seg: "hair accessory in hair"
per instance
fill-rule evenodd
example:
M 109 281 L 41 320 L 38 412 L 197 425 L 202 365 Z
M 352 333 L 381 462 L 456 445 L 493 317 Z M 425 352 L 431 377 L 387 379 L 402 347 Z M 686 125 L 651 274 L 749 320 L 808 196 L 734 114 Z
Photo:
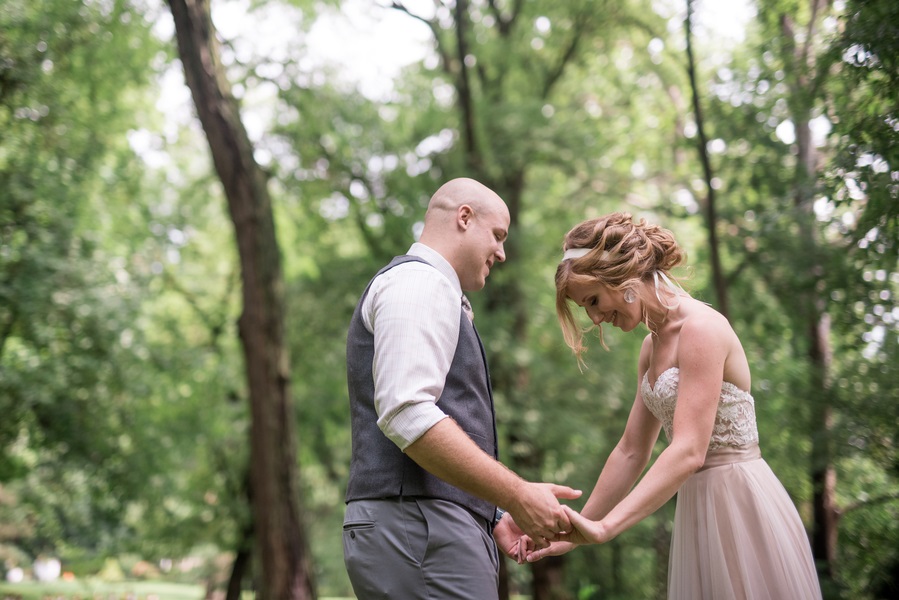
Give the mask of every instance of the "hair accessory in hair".
M 684 295 L 688 295 L 681 286 L 669 279 L 664 272 L 656 271 L 653 274 L 656 296 L 660 303 L 667 308 L 674 308 L 674 306 L 669 306 L 662 300 L 659 289 L 660 285 L 659 280 L 661 279 L 664 284 L 675 296 Z
M 564 261 L 566 260 L 579 258 L 584 256 L 594 249 L 592 248 L 570 248 L 564 252 L 562 260 Z

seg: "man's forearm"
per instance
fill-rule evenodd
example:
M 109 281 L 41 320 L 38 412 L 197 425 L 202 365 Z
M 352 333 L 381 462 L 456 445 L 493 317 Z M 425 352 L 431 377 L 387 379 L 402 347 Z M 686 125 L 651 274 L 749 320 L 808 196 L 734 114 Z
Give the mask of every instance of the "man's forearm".
M 446 482 L 509 511 L 519 527 L 540 545 L 555 538 L 559 532 L 568 530 L 570 526 L 568 518 L 558 498 L 574 499 L 580 496 L 580 492 L 567 487 L 552 484 L 527 482 L 499 462 L 483 452 L 452 419 L 446 418 L 439 422 L 406 449 L 406 453 L 419 465 Z
M 524 481 L 513 472 L 481 450 L 452 418 L 445 418 L 432 427 L 417 440 L 406 448 L 405 453 L 426 470 L 450 484 L 487 501 L 505 508 L 510 498 L 516 498 L 519 490 Z

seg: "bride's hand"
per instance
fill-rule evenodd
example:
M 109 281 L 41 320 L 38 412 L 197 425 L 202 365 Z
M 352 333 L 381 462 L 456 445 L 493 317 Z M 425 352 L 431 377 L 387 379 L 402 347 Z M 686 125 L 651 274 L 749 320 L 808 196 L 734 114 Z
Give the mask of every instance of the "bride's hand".
M 557 540 L 552 543 L 548 548 L 536 549 L 527 548 L 527 562 L 533 562 L 548 556 L 563 554 L 569 551 L 577 545 L 596 543 L 603 543 L 609 540 L 607 533 L 601 521 L 593 521 L 583 516 L 569 507 L 564 505 L 572 527 L 572 531 L 559 535 Z
M 532 543 L 528 546 L 522 545 L 520 550 L 522 554 L 521 558 L 519 562 L 535 562 L 548 556 L 558 556 L 567 553 L 576 547 L 576 544 L 565 541 L 552 541 L 548 547 L 542 548 L 538 550 L 531 540 L 527 540 Z

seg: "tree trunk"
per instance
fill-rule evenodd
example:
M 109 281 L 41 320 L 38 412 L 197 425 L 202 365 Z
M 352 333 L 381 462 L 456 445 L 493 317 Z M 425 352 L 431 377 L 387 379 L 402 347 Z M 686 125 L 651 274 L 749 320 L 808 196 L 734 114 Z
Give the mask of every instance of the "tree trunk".
M 237 547 L 237 552 L 233 561 L 231 573 L 228 580 L 225 600 L 240 600 L 242 594 L 243 582 L 247 574 L 250 569 L 252 556 L 252 540 L 254 536 L 252 522 L 251 522 L 243 528 Z
M 805 276 L 810 283 L 796 295 L 808 338 L 809 382 L 809 403 L 811 407 L 811 422 L 812 441 L 810 470 L 813 492 L 813 526 L 811 538 L 812 550 L 822 584 L 833 579 L 837 539 L 836 480 L 831 439 L 832 422 L 830 394 L 831 360 L 830 337 L 830 318 L 826 311 L 826 300 L 819 297 L 815 284 L 825 270 L 818 257 L 820 243 L 813 206 L 813 184 L 816 174 L 816 153 L 812 144 L 807 110 L 794 111 L 797 151 L 797 175 L 795 197 L 802 251 L 810 258 Z M 804 78 L 800 77 L 799 81 L 804 84 Z
M 453 83 L 456 95 L 460 149 L 467 172 L 458 174 L 474 178 L 494 190 L 505 200 L 510 212 L 510 230 L 515 231 L 520 218 L 528 164 L 490 160 L 505 151 L 501 144 L 497 147 L 492 130 L 508 135 L 502 124 L 492 124 L 481 107 L 488 103 L 492 106 L 504 105 L 502 78 L 492 79 L 484 75 L 489 69 L 480 68 L 471 60 L 482 43 L 475 40 L 471 12 L 482 13 L 481 7 L 475 6 L 468 0 L 457 0 L 452 11 L 455 26 L 446 29 L 439 18 L 429 19 L 410 12 L 402 2 L 391 2 L 392 7 L 426 23 L 432 30 L 443 70 Z M 515 276 L 520 254 L 517 236 L 511 235 L 505 246 L 507 265 L 503 267 L 503 276 L 494 276 L 485 291 L 487 313 L 508 323 L 508 330 L 514 343 L 527 345 L 529 307 L 526 302 L 529 295 L 521 289 L 521 279 Z M 515 419 L 529 389 L 530 371 L 529 366 L 518 364 L 506 353 L 487 350 L 494 390 L 505 396 L 511 420 Z M 544 560 L 533 564 L 533 600 L 551 599 L 563 577 L 564 557 L 557 560 Z M 496 21 L 496 32 L 507 42 L 518 33 L 513 25 L 524 12 L 522 2 L 513 2 L 502 11 L 491 1 L 489 10 Z M 575 61 L 578 40 L 576 35 L 561 60 L 552 71 L 541 73 L 543 80 L 532 86 L 542 91 L 538 100 L 545 102 L 567 66 Z M 515 471 L 521 473 L 525 469 L 538 470 L 543 458 L 539 450 L 523 457 L 513 457 L 508 464 Z M 504 599 L 508 589 L 506 570 L 501 570 L 500 599 Z M 452 35 L 441 36 L 442 31 L 451 31 Z
M 619 540 L 613 540 L 611 543 L 611 555 L 612 571 L 611 575 L 612 589 L 611 587 L 612 594 L 620 596 L 623 592 L 623 580 L 624 566 L 622 546 Z
M 708 145 L 695 70 L 695 64 L 692 47 L 692 0 L 687 0 L 687 13 L 685 25 L 686 38 L 687 67 L 692 93 L 692 102 L 697 131 L 698 151 L 703 170 L 707 193 L 704 203 L 705 220 L 708 234 L 708 240 L 713 282 L 718 302 L 717 310 L 727 318 L 729 314 L 727 286 L 720 257 L 720 246 L 717 231 L 717 202 L 713 180 L 713 173 L 708 149 Z
M 273 215 L 265 175 L 254 160 L 252 146 L 240 118 L 238 104 L 232 95 L 221 63 L 208 0 L 168 0 L 174 19 L 179 53 L 200 121 L 208 139 L 214 165 L 223 185 L 236 235 L 241 267 L 243 310 L 238 323 L 246 367 L 251 411 L 251 443 L 252 511 L 257 555 L 260 562 L 260 589 L 256 592 L 259 600 L 305 599 L 315 598 L 313 575 L 299 508 L 294 411 L 290 399 L 287 349 L 284 338 L 284 301 L 279 248 L 276 241 Z
M 833 451 L 831 441 L 832 422 L 828 378 L 830 367 L 829 334 L 829 314 L 813 314 L 809 322 L 810 349 L 810 360 L 812 364 L 812 393 L 819 398 L 813 405 L 812 423 L 811 475 L 813 490 L 813 514 L 812 549 L 821 581 L 833 580 L 836 555 L 838 513 L 836 506 L 836 473 L 833 463 Z
M 486 308 L 490 314 L 500 314 L 503 310 L 510 319 L 510 332 L 515 343 L 523 345 L 527 344 L 528 322 L 528 308 L 524 300 L 528 296 L 521 288 L 521 278 L 515 276 L 521 251 L 516 237 L 511 236 L 505 245 L 509 274 L 485 288 Z M 527 404 L 521 399 L 527 396 L 530 378 L 529 366 L 516 364 L 505 353 L 494 353 L 489 357 L 494 388 L 505 394 L 514 415 L 524 412 L 518 408 Z M 566 558 L 562 556 L 531 563 L 533 600 L 560 600 L 569 598 L 563 584 Z M 520 218 L 525 177 L 523 170 L 509 173 L 500 182 L 493 182 L 484 175 L 482 181 L 497 192 L 507 204 L 510 214 L 510 229 L 514 230 Z M 538 448 L 527 455 L 513 457 L 508 466 L 518 473 L 538 471 L 543 462 L 542 452 Z M 514 446 L 517 441 L 515 432 L 519 428 L 512 427 L 508 446 Z
M 500 568 L 499 571 L 498 594 L 499 600 L 508 600 L 510 596 L 508 568 L 508 562 L 505 555 L 500 552 L 499 557 Z
M 836 480 L 831 439 L 832 421 L 830 399 L 831 356 L 830 341 L 830 320 L 826 310 L 826 298 L 820 298 L 816 283 L 823 276 L 824 267 L 818 258 L 821 241 L 817 229 L 814 208 L 814 183 L 817 177 L 817 152 L 813 144 L 810 125 L 811 105 L 826 73 L 821 74 L 815 79 L 815 57 L 811 44 L 814 39 L 818 17 L 822 14 L 827 0 L 809 0 L 809 7 L 811 15 L 806 30 L 797 34 L 793 20 L 786 14 L 780 20 L 783 36 L 792 55 L 785 57 L 792 63 L 791 92 L 791 106 L 796 135 L 797 161 L 794 201 L 797 213 L 802 249 L 810 258 L 805 275 L 810 283 L 799 295 L 800 309 L 805 322 L 808 339 L 810 371 L 810 391 L 812 444 L 810 469 L 813 488 L 813 525 L 811 545 L 823 588 L 834 576 L 838 518 L 835 499 Z
M 571 596 L 567 591 L 563 578 L 564 574 L 564 556 L 551 556 L 532 564 L 533 585 L 534 599 L 549 600 L 570 600 Z
M 671 533 L 667 525 L 667 511 L 658 511 L 654 531 L 653 542 L 656 558 L 654 573 L 655 585 L 655 597 L 661 600 L 667 597 L 669 563 L 671 542 Z

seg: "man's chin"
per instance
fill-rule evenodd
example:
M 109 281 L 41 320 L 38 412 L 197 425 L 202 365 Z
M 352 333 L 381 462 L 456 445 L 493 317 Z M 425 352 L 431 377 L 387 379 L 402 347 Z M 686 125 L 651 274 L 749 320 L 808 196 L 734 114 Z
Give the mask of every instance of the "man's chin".
M 473 282 L 467 286 L 462 288 L 464 292 L 474 292 L 479 291 L 485 287 L 486 281 L 485 279 L 481 279 L 481 280 Z

